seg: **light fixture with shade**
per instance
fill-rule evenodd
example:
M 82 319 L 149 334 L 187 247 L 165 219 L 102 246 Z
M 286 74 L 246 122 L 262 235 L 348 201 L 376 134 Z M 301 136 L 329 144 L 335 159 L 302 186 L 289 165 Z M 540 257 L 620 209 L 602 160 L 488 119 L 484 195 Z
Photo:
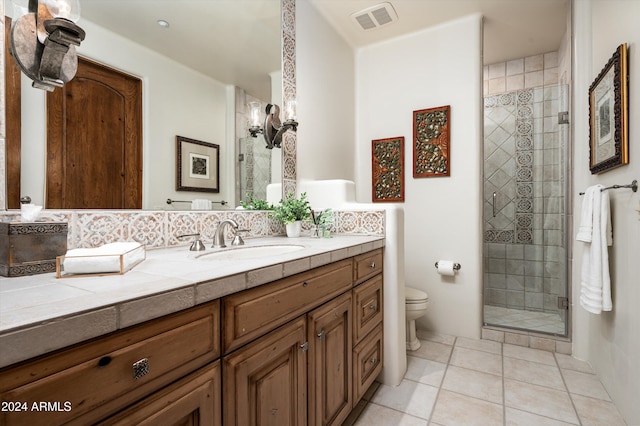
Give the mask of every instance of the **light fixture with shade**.
M 281 123 L 279 116 L 280 112 L 279 106 L 274 104 L 268 104 L 265 110 L 266 116 L 264 122 L 264 126 L 260 128 L 260 102 L 249 102 L 250 118 L 250 123 L 249 132 L 252 137 L 256 137 L 259 133 L 263 134 L 266 144 L 266 149 L 281 148 L 283 134 L 288 130 L 297 131 L 298 122 L 296 120 L 296 100 L 291 100 L 287 102 L 285 110 L 285 122 Z
M 53 91 L 57 87 L 61 87 L 75 76 L 77 69 L 77 59 L 76 48 L 85 38 L 85 31 L 74 23 L 80 18 L 80 7 L 79 0 L 28 0 L 28 8 L 25 7 L 26 0 L 12 0 L 16 9 L 27 9 L 27 13 L 16 19 L 11 29 L 10 52 L 23 72 L 33 81 L 33 87 L 49 91 Z

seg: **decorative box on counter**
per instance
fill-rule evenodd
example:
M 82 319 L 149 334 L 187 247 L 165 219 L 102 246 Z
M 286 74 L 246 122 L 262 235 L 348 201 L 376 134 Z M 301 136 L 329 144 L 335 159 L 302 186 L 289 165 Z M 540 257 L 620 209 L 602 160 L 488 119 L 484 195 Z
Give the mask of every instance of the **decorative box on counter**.
M 146 259 L 146 250 L 144 245 L 134 242 L 117 242 L 107 244 L 94 248 L 83 248 L 70 250 L 64 255 L 56 257 L 56 278 L 123 274 L 128 271 L 141 262 Z
M 52 272 L 56 272 L 56 257 L 67 252 L 67 242 L 68 224 L 64 222 L 0 222 L 0 275 L 7 277 L 17 277 Z

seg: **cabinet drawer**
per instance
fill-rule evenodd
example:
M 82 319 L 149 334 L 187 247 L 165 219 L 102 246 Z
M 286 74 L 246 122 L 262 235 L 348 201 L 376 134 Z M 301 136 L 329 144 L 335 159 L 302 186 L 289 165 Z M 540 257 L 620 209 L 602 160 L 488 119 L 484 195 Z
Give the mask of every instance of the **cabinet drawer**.
M 219 323 L 220 319 L 219 300 L 209 304 L 136 326 L 5 371 L 0 374 L 0 400 L 5 401 L 27 401 L 30 407 L 33 402 L 67 403 L 68 411 L 18 413 L 14 412 L 0 412 L 0 424 L 54 425 L 72 421 L 78 424 L 87 424 L 111 414 L 159 389 L 219 357 Z
M 363 338 L 381 322 L 383 317 L 383 280 L 382 275 L 378 275 L 373 278 L 358 286 L 353 291 L 354 295 L 353 299 L 354 311 L 354 343 L 358 342 Z
M 354 377 L 353 376 L 354 396 L 354 404 L 355 406 L 382 370 L 383 364 L 383 333 L 382 324 L 379 324 L 365 339 L 354 348 L 353 355 Z
M 99 424 L 99 426 L 117 426 L 134 425 L 138 426 L 169 425 L 200 425 L 221 426 L 221 373 L 220 360 L 213 363 L 167 387 Z
M 342 293 L 352 288 L 352 261 L 348 259 L 318 268 L 262 286 L 229 296 L 223 299 L 223 348 L 225 354 L 258 337 Z
M 383 265 L 383 253 L 382 249 L 376 249 L 376 250 L 365 253 L 355 257 L 354 268 L 354 274 L 353 279 L 356 284 L 362 282 L 371 277 L 381 272 Z

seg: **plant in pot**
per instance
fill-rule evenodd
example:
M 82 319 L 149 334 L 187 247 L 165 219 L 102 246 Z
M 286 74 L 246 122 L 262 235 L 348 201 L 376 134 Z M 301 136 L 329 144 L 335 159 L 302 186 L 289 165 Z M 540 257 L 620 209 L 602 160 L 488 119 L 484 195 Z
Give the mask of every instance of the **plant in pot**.
M 270 216 L 286 226 L 287 237 L 299 237 L 301 229 L 301 221 L 310 219 L 311 213 L 311 206 L 306 198 L 307 194 L 302 192 L 299 199 L 295 197 L 295 195 L 290 192 L 284 200 L 280 200 L 280 204 L 275 206 Z

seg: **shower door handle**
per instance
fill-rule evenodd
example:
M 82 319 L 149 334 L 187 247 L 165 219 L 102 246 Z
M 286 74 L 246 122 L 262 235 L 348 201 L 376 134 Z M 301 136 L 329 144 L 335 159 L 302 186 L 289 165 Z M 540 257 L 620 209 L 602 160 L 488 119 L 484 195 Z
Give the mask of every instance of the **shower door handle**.
M 492 197 L 492 209 L 493 217 L 496 217 L 496 202 L 497 192 L 494 191 Z

